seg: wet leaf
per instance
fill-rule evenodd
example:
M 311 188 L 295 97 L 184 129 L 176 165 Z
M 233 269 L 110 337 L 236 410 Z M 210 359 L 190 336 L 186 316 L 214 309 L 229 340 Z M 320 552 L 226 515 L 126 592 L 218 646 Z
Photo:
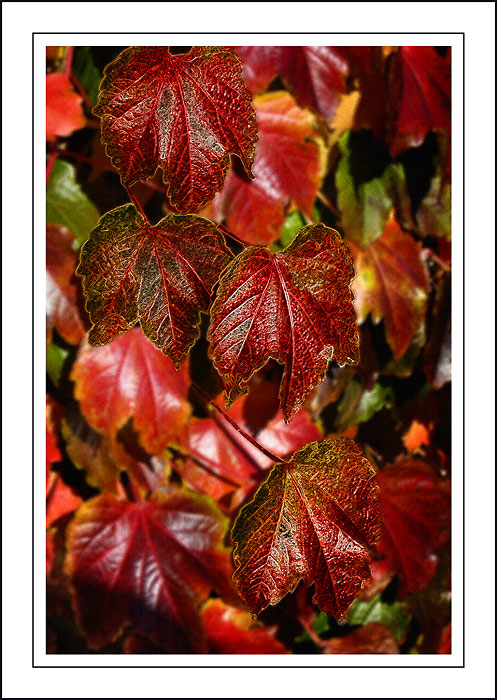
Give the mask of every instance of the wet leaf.
M 76 255 L 72 248 L 74 238 L 71 232 L 63 226 L 47 225 L 46 232 L 46 292 L 47 296 L 46 307 L 47 342 L 51 342 L 53 327 L 70 344 L 77 345 L 83 337 L 85 331 L 77 305 L 77 289 L 75 283 L 74 273 L 76 265 Z
M 203 606 L 201 615 L 207 638 L 209 653 L 218 654 L 283 654 L 288 653 L 283 644 L 275 638 L 277 627 L 267 627 L 254 620 L 250 614 L 246 612 L 227 605 L 219 599 L 211 599 Z
M 378 489 L 374 480 L 374 470 L 353 442 L 344 437 L 311 443 L 291 456 L 288 461 L 276 465 L 251 502 L 242 509 L 233 527 L 232 538 L 235 544 L 234 560 L 237 567 L 234 578 L 238 591 L 255 615 L 269 605 L 275 605 L 303 579 L 308 587 L 315 582 L 314 602 L 328 615 L 341 619 L 357 593 L 370 576 L 369 549 L 379 538 L 381 520 Z
M 230 403 L 246 391 L 246 385 L 252 374 L 271 357 L 286 365 L 280 389 L 280 405 L 287 422 L 314 387 L 321 382 L 332 357 L 340 364 L 358 361 L 358 334 L 355 326 L 350 285 L 354 270 L 347 250 L 336 231 L 320 224 L 303 227 L 288 249 L 274 254 L 260 247 L 248 247 L 230 264 L 223 274 L 211 312 L 211 323 L 208 333 L 211 357 L 225 384 L 227 398 Z
M 446 543 L 450 534 L 450 496 L 446 482 L 438 478 L 431 467 L 424 461 L 412 458 L 406 458 L 401 462 L 378 473 L 377 478 L 380 490 L 384 521 L 382 539 L 378 548 L 384 559 L 375 563 L 377 571 L 390 571 L 400 574 L 401 578 L 400 596 L 423 590 L 432 578 L 438 562 L 436 551 Z
M 105 494 L 86 502 L 79 510 L 69 529 L 67 571 L 72 581 L 76 619 L 91 648 L 97 648 L 117 639 L 127 624 L 133 624 L 135 630 L 175 653 L 202 652 L 208 650 L 197 608 L 209 595 L 211 588 L 223 593 L 227 588 L 231 569 L 229 553 L 222 543 L 228 523 L 210 500 L 183 489 L 164 489 L 155 493 L 150 500 L 133 503 Z
M 62 73 L 55 72 L 46 75 L 46 141 L 54 141 L 58 137 L 70 136 L 73 132 L 86 126 L 86 120 L 82 107 L 82 98 L 75 92 L 69 79 Z
M 85 194 L 76 180 L 76 172 L 74 166 L 57 158 L 53 165 L 47 185 L 46 198 L 46 219 L 47 223 L 63 225 L 73 233 L 79 246 L 86 240 L 90 231 L 97 223 L 99 216 L 99 212 Z
M 362 323 L 370 311 L 374 324 L 385 318 L 386 336 L 396 361 L 400 359 L 407 350 L 419 327 L 424 325 L 427 297 L 429 288 L 427 274 L 420 258 L 420 247 L 411 236 L 403 232 L 397 223 L 392 218 L 387 224 L 382 236 L 367 248 L 362 250 L 349 243 L 354 258 L 356 277 L 352 286 L 354 293 L 358 322 Z
M 199 334 L 200 312 L 208 310 L 212 288 L 231 257 L 221 235 L 213 223 L 192 215 L 169 215 L 154 226 L 149 225 L 132 205 L 128 204 L 113 210 L 102 217 L 81 251 L 81 261 L 77 271 L 84 278 L 83 287 L 87 301 L 87 309 L 93 323 L 89 336 L 90 343 L 96 345 L 108 343 L 139 321 L 145 334 L 153 343 L 171 357 L 177 368 L 181 365 Z
M 180 432 L 190 413 L 190 406 L 186 400 L 189 385 L 188 370 L 186 364 L 177 372 L 171 361 L 150 343 L 138 327 L 130 330 L 108 345 L 101 347 L 82 346 L 70 376 L 75 383 L 75 395 L 88 422 L 95 429 L 112 438 L 129 419 L 133 418 L 133 426 L 139 435 L 141 444 L 151 454 L 160 453 Z
M 324 173 L 326 150 L 313 113 L 298 107 L 294 99 L 286 92 L 276 92 L 257 97 L 254 102 L 260 139 L 257 144 L 253 170 L 255 177 L 254 181 L 248 181 L 233 171 L 229 173 L 223 190 L 213 202 L 213 215 L 218 220 L 225 218 L 227 227 L 247 243 L 270 244 L 279 238 L 287 210 L 294 205 L 312 219 L 312 207 Z
M 241 65 L 233 50 L 223 47 L 193 47 L 188 54 L 171 55 L 167 47 L 158 46 L 128 47 L 105 69 L 98 102 L 93 111 L 95 115 L 102 118 L 102 138 L 114 166 L 119 170 L 123 184 L 128 187 L 136 182 L 150 179 L 161 166 L 171 203 L 180 212 L 195 212 L 221 190 L 231 153 L 239 157 L 246 172 L 250 176 L 257 130 L 250 94 L 241 77 Z

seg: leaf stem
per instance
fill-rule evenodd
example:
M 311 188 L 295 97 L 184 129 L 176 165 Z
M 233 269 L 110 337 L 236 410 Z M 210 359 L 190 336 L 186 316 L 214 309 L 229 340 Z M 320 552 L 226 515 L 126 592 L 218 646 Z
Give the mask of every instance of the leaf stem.
M 139 201 L 137 197 L 133 194 L 129 188 L 126 188 L 127 193 L 130 199 L 136 208 L 144 219 L 146 223 L 150 226 L 152 225 L 148 218 Z
M 244 241 L 235 234 L 233 233 L 222 224 L 218 224 L 217 227 L 219 229 L 226 235 L 231 238 L 235 241 L 237 242 L 245 248 L 249 245 L 248 243 Z
M 277 456 L 263 446 L 252 436 L 242 428 L 219 406 L 208 396 L 206 392 L 194 383 L 192 381 L 191 386 L 206 403 L 211 406 L 243 437 L 274 463 L 283 461 L 281 457 Z M 256 466 L 258 471 L 267 471 L 251 460 Z M 224 428 L 220 422 L 216 421 L 221 428 Z
M 342 215 L 339 209 L 320 191 L 318 191 L 317 196 L 318 199 L 334 214 L 336 218 L 340 220 Z
M 321 649 L 324 649 L 327 645 L 326 641 L 320 638 L 313 629 L 311 625 L 301 616 L 298 616 L 298 620 L 301 625 L 316 646 Z
M 48 162 L 46 168 L 46 182 L 48 182 L 54 163 L 58 155 L 57 149 L 55 145 L 54 146 L 51 151 Z

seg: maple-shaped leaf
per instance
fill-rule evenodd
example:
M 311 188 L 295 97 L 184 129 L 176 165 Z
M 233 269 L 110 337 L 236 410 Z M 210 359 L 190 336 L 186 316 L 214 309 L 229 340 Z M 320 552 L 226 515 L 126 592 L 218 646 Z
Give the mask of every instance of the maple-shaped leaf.
M 132 623 L 136 630 L 174 652 L 206 651 L 205 639 L 197 608 L 207 598 L 212 588 L 222 593 L 228 589 L 231 569 L 229 550 L 222 545 L 228 522 L 210 500 L 185 489 L 162 487 L 146 501 L 130 502 L 105 494 L 86 502 L 80 509 L 69 527 L 68 538 L 67 573 L 71 576 L 77 621 L 91 648 L 97 648 L 118 638 L 125 625 Z
M 289 460 L 276 465 L 251 502 L 242 509 L 233 527 L 232 538 L 235 544 L 234 559 L 237 568 L 233 577 L 238 590 L 252 612 L 256 614 L 269 605 L 275 605 L 303 579 L 308 587 L 315 582 L 314 602 L 327 614 L 341 619 L 359 590 L 370 577 L 369 550 L 379 539 L 381 520 L 378 488 L 374 480 L 374 470 L 353 441 L 346 438 L 336 438 L 311 443 L 291 456 Z
M 55 72 L 46 75 L 46 141 L 53 141 L 59 136 L 69 136 L 75 131 L 86 126 L 87 122 L 83 112 L 82 105 L 83 99 L 75 92 L 69 79 L 62 73 Z
M 391 139 L 391 152 L 395 156 L 406 149 L 420 145 L 430 130 L 444 129 L 450 136 L 451 114 L 451 52 L 449 47 L 444 56 L 439 55 L 433 46 L 404 46 L 397 51 L 394 57 L 391 102 L 395 110 L 394 124 Z
M 327 643 L 323 653 L 330 654 L 399 654 L 400 652 L 396 639 L 388 627 L 379 622 L 370 622 L 347 636 L 330 639 Z
M 256 119 L 251 103 L 251 95 L 241 77 L 241 63 L 233 50 L 222 47 L 193 47 L 188 54 L 171 55 L 167 46 L 129 47 L 106 67 L 98 101 L 92 112 L 102 118 L 102 138 L 114 166 L 119 170 L 123 184 L 128 187 L 138 181 L 144 181 L 152 177 L 159 166 L 163 169 L 163 178 L 168 187 L 168 196 L 173 206 L 180 212 L 195 212 L 221 189 L 231 154 L 238 155 L 249 177 L 257 134 Z
M 282 46 L 271 47 L 237 46 L 236 50 L 243 62 L 243 76 L 248 86 L 254 93 L 261 92 L 279 73 L 287 87 L 301 106 L 309 108 L 320 114 L 329 122 L 334 116 L 341 94 L 345 91 L 347 75 L 349 71 L 348 63 L 342 51 L 343 47 L 314 46 Z
M 254 620 L 250 614 L 246 612 L 227 605 L 219 599 L 209 599 L 202 608 L 201 616 L 207 639 L 209 653 L 220 654 L 284 654 L 288 652 L 282 643 L 275 638 L 277 627 L 267 627 Z
M 82 346 L 73 367 L 71 377 L 75 384 L 75 395 L 88 422 L 92 427 L 110 437 L 114 437 L 121 427 L 132 417 L 134 430 L 138 432 L 141 443 L 150 454 L 159 453 L 179 433 L 191 410 L 187 398 L 189 383 L 187 363 L 177 372 L 171 361 L 150 343 L 138 327 L 130 330 L 106 346 L 92 347 L 87 344 Z
M 252 374 L 271 357 L 285 365 L 280 391 L 280 406 L 287 423 L 313 388 L 322 381 L 332 356 L 340 365 L 358 360 L 358 334 L 356 329 L 350 282 L 354 273 L 352 262 L 346 246 L 337 232 L 321 224 L 305 226 L 285 250 L 273 254 L 266 248 L 252 246 L 246 249 L 228 266 L 220 280 L 218 292 L 211 311 L 211 323 L 207 336 L 211 343 L 209 352 L 225 383 L 227 398 L 230 403 L 246 391 L 246 385 Z
M 254 100 L 259 131 L 259 140 L 257 145 L 253 170 L 256 179 L 250 182 L 236 174 L 233 170 L 228 174 L 224 188 L 212 203 L 213 216 L 219 220 L 225 217 L 227 227 L 246 242 L 256 244 L 269 244 L 279 238 L 287 209 L 291 204 L 305 213 L 309 218 L 313 218 L 312 207 L 325 169 L 325 147 L 314 116 L 311 112 L 298 107 L 293 97 L 283 91 L 260 96 Z
M 117 208 L 103 216 L 82 249 L 78 274 L 84 277 L 83 286 L 87 302 L 87 309 L 93 324 L 89 336 L 90 343 L 97 345 L 109 342 L 139 321 L 145 334 L 159 348 L 169 355 L 177 367 L 181 365 L 199 334 L 200 312 L 208 309 L 212 289 L 220 274 L 231 258 L 222 236 L 213 223 L 193 215 L 168 215 L 155 226 L 148 225 L 131 203 Z
M 378 472 L 377 479 L 380 489 L 382 507 L 384 515 L 383 534 L 378 549 L 384 559 L 373 564 L 377 574 L 388 571 L 401 574 L 401 583 L 400 596 L 423 590 L 434 575 L 437 564 L 436 550 L 443 546 L 450 536 L 450 497 L 446 482 L 438 478 L 434 471 L 427 463 L 415 458 L 406 458 L 396 465 Z
M 424 325 L 427 298 L 429 288 L 427 272 L 420 258 L 420 246 L 411 236 L 403 231 L 394 219 L 389 219 L 382 235 L 365 249 L 358 248 L 352 242 L 348 243 L 354 257 L 356 273 L 352 286 L 354 293 L 358 322 L 362 323 L 370 312 L 374 324 L 385 318 L 386 338 L 393 352 L 395 361 L 400 359 L 408 349 L 419 327 Z
M 229 512 L 240 505 L 256 484 L 261 469 L 266 469 L 273 463 L 263 453 L 252 445 L 232 426 L 222 417 L 216 416 L 212 418 L 193 418 L 186 427 L 182 443 L 188 452 L 186 458 L 174 466 L 185 481 L 198 491 L 209 495 L 218 501 L 225 503 Z M 321 432 L 303 409 L 298 411 L 290 424 L 286 424 L 280 411 L 272 418 L 262 430 L 254 433 L 246 423 L 243 415 L 247 397 L 242 397 L 229 409 L 228 414 L 239 426 L 250 434 L 257 435 L 257 442 L 267 449 L 283 457 L 304 446 L 309 442 L 321 438 Z
M 76 264 L 76 255 L 72 248 L 74 238 L 71 232 L 62 226 L 48 224 L 46 228 L 46 292 L 47 296 L 46 309 L 47 342 L 51 342 L 52 331 L 55 327 L 58 332 L 68 343 L 77 345 L 83 337 L 85 331 L 77 305 L 77 289 L 75 283 L 74 275 Z

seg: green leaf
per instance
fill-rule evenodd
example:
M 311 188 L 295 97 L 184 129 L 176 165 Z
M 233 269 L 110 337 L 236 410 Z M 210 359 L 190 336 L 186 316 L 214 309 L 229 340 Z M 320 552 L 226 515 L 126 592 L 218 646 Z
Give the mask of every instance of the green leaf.
M 81 84 L 86 92 L 89 99 L 92 105 L 96 104 L 98 98 L 99 86 L 102 76 L 95 64 L 93 58 L 91 51 L 91 46 L 75 47 L 74 57 L 72 67 L 72 72 Z
M 353 156 L 349 142 L 350 132 L 348 132 L 340 139 L 339 144 L 342 154 L 336 173 L 336 184 L 338 192 L 338 206 L 342 214 L 342 224 L 346 235 L 358 245 L 365 248 L 380 237 L 383 232 L 392 208 L 396 205 L 405 215 L 406 203 L 406 186 L 404 170 L 401 164 L 387 164 L 380 176 L 358 184 L 354 180 L 351 163 Z
M 47 345 L 46 352 L 46 366 L 47 372 L 50 378 L 57 387 L 59 383 L 64 363 L 68 355 L 68 351 L 50 343 Z
M 90 231 L 96 224 L 99 218 L 99 212 L 83 191 L 76 181 L 76 172 L 74 166 L 58 158 L 54 163 L 47 186 L 46 199 L 46 217 L 47 223 L 64 225 L 72 232 L 76 239 L 78 247 L 86 240 Z
M 286 218 L 281 230 L 280 241 L 282 248 L 289 246 L 296 234 L 304 225 L 305 221 L 300 212 L 296 210 L 289 214 Z
M 349 625 L 364 625 L 373 622 L 380 622 L 389 628 L 399 642 L 405 637 L 411 618 L 411 616 L 405 603 L 399 602 L 388 604 L 381 601 L 381 594 L 378 594 L 372 601 L 366 601 L 355 599 L 348 611 L 346 620 Z
M 363 389 L 362 385 L 358 380 L 354 380 L 349 383 L 341 400 L 338 406 L 338 410 L 337 429 L 342 430 L 352 425 L 369 421 L 372 416 L 384 407 L 391 408 L 394 401 L 394 395 L 391 387 L 385 387 L 378 383 L 369 391 Z

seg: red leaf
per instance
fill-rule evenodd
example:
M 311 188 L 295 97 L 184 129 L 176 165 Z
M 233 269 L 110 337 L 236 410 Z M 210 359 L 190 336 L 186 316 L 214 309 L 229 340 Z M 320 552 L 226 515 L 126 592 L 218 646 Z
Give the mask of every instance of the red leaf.
M 256 484 L 259 469 L 266 469 L 272 464 L 270 460 L 244 438 L 225 419 L 216 417 L 204 419 L 192 418 L 185 432 L 184 443 L 190 455 L 175 467 L 188 484 L 197 490 L 225 503 L 229 511 L 239 507 Z M 321 432 L 312 422 L 306 412 L 302 409 L 296 413 L 290 425 L 286 424 L 280 411 L 268 423 L 265 428 L 256 433 L 249 428 L 244 419 L 244 406 L 248 397 L 243 397 L 231 407 L 228 413 L 240 427 L 253 435 L 257 435 L 257 440 L 262 446 L 279 455 L 284 456 L 321 437 Z
M 357 361 L 358 347 L 358 334 L 355 326 L 350 283 L 353 273 L 352 261 L 337 232 L 321 224 L 302 228 L 289 247 L 277 254 L 258 247 L 247 247 L 227 268 L 220 280 L 218 293 L 211 310 L 211 323 L 207 337 L 211 341 L 210 354 L 225 383 L 228 401 L 232 403 L 239 395 L 246 392 L 246 385 L 251 375 L 271 357 L 286 365 L 280 390 L 280 405 L 287 423 L 314 386 L 321 382 L 332 357 L 340 364 Z
M 213 203 L 213 215 L 219 219 L 226 218 L 228 228 L 248 243 L 269 244 L 279 238 L 288 206 L 295 206 L 312 218 L 312 207 L 325 169 L 324 148 L 314 116 L 309 112 L 298 107 L 291 96 L 282 91 L 261 96 L 254 101 L 259 131 L 259 136 L 253 170 L 256 179 L 250 182 L 237 175 L 233 170 L 229 173 L 223 190 Z
M 451 654 L 452 651 L 451 646 L 451 640 L 452 636 L 451 623 L 443 629 L 438 649 L 437 654 Z
M 46 310 L 47 342 L 51 342 L 52 329 L 55 327 L 59 333 L 68 343 L 78 345 L 84 334 L 84 327 L 77 306 L 77 290 L 75 285 L 74 275 L 76 264 L 76 255 L 72 248 L 74 237 L 68 229 L 62 226 L 48 224 L 46 228 L 46 275 L 47 295 Z
M 377 473 L 377 480 L 380 487 L 381 501 L 384 517 L 384 523 L 382 539 L 378 548 L 385 558 L 375 564 L 377 574 L 388 571 L 399 573 L 401 577 L 401 585 L 400 596 L 413 592 L 421 591 L 426 587 L 435 572 L 438 560 L 435 551 L 444 545 L 450 534 L 450 497 L 445 482 L 439 479 L 427 463 L 413 458 L 406 458 L 402 462 Z
M 50 528 L 57 520 L 63 516 L 73 512 L 81 505 L 82 499 L 74 493 L 74 491 L 62 481 L 60 475 L 51 471 L 47 483 L 46 508 L 46 529 Z
M 133 418 L 133 427 L 139 434 L 141 443 L 150 454 L 159 453 L 180 431 L 190 412 L 190 407 L 186 399 L 189 385 L 188 370 L 186 363 L 180 371 L 176 371 L 171 361 L 152 345 L 145 337 L 139 328 L 134 328 L 104 347 L 83 346 L 74 365 L 71 377 L 75 384 L 75 397 L 80 401 L 81 409 L 91 426 L 112 438 L 128 419 Z
M 399 654 L 400 652 L 396 639 L 388 627 L 379 622 L 371 622 L 361 627 L 345 637 L 333 638 L 328 642 L 324 653 L 331 654 Z
M 340 94 L 345 91 L 345 80 L 348 73 L 348 64 L 341 54 L 341 48 L 321 46 L 284 46 L 280 47 L 235 47 L 244 64 L 243 76 L 252 92 L 259 92 L 266 88 L 270 81 L 279 74 L 300 105 L 319 113 L 329 122 L 333 117 L 339 101 Z
M 49 425 L 47 420 L 46 433 L 46 467 L 47 487 L 48 485 L 48 479 L 50 470 L 52 464 L 56 462 L 61 461 L 62 457 L 61 453 L 57 445 L 56 438 Z
M 177 367 L 181 365 L 199 334 L 200 312 L 208 309 L 212 287 L 232 256 L 224 244 L 223 238 L 213 223 L 195 216 L 169 215 L 153 227 L 144 221 L 133 205 L 129 204 L 117 208 L 103 216 L 82 249 L 81 262 L 77 271 L 84 279 L 83 286 L 91 319 L 94 325 L 90 331 L 89 339 L 92 344 L 105 344 L 125 331 L 139 321 L 145 333 L 155 345 L 169 355 Z
M 427 297 L 429 288 L 427 274 L 420 258 L 420 247 L 409 234 L 403 232 L 395 220 L 391 219 L 387 222 L 384 233 L 364 250 L 349 241 L 349 246 L 352 251 L 357 275 L 352 284 L 355 300 L 358 322 L 362 323 L 371 311 L 373 323 L 377 323 L 384 317 L 387 340 L 393 352 L 395 360 L 399 360 L 406 352 L 418 328 L 424 324 Z
M 277 627 L 266 627 L 254 620 L 250 614 L 227 605 L 219 599 L 212 599 L 206 602 L 202 610 L 202 618 L 207 638 L 209 653 L 218 654 L 283 654 L 288 653 L 284 646 L 275 637 Z
M 139 633 L 151 636 L 152 640 L 173 652 L 206 651 L 206 644 L 197 608 L 208 596 L 212 588 L 222 592 L 227 589 L 231 569 L 229 554 L 222 544 L 227 527 L 227 521 L 209 500 L 186 490 L 170 489 L 155 493 L 150 500 L 132 503 L 107 495 L 101 495 L 87 502 L 81 507 L 69 528 L 67 570 L 72 579 L 76 618 L 91 648 L 97 648 L 118 638 L 125 625 L 131 623 Z
M 46 75 L 46 141 L 53 141 L 59 136 L 69 136 L 75 131 L 86 126 L 87 122 L 83 112 L 82 105 L 83 99 L 74 91 L 70 80 L 61 73 L 54 72 Z
M 256 494 L 254 500 L 242 509 L 233 527 L 232 538 L 236 546 L 233 555 L 237 569 L 234 575 L 235 584 L 251 611 L 257 614 L 268 605 L 275 605 L 303 579 L 308 587 L 313 581 L 317 589 L 313 601 L 328 615 L 342 618 L 358 591 L 370 577 L 368 548 L 378 542 L 380 531 L 379 491 L 374 480 L 374 470 L 353 442 L 344 438 L 311 443 L 296 453 L 286 462 L 277 464 Z
M 249 176 L 257 134 L 256 123 L 249 92 L 241 77 L 241 64 L 232 49 L 220 47 L 193 47 L 188 54 L 171 55 L 166 46 L 126 48 L 105 70 L 98 102 L 93 113 L 102 118 L 102 138 L 113 164 L 120 172 L 123 184 L 128 187 L 138 181 L 144 181 L 152 177 L 159 166 L 163 169 L 163 181 L 169 186 L 168 195 L 173 206 L 180 212 L 195 212 L 221 189 L 231 154 L 237 154 Z
M 451 115 L 451 55 L 450 47 L 442 58 L 433 47 L 426 46 L 406 47 L 399 48 L 394 59 L 393 91 L 391 100 L 394 105 L 398 103 L 396 120 L 391 145 L 391 152 L 395 156 L 408 148 L 418 146 L 422 143 L 430 130 L 445 129 L 450 135 Z

